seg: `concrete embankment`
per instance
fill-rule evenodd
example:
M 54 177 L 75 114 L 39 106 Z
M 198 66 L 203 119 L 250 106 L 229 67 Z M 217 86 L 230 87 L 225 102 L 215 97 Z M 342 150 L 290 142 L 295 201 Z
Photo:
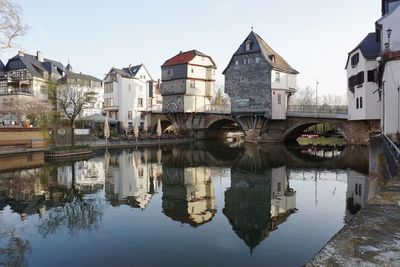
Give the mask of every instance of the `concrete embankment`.
M 377 193 L 361 211 L 336 234 L 306 266 L 400 266 L 400 178 L 386 179 L 382 177 L 390 177 L 390 168 L 383 157 L 383 150 L 384 144 L 381 137 L 371 139 L 370 152 L 370 173 L 377 173 L 380 178 L 380 185 Z
M 183 138 L 181 139 L 177 139 L 155 140 L 141 140 L 137 142 L 133 141 L 129 142 L 125 141 L 109 142 L 106 145 L 106 142 L 102 140 L 93 142 L 89 145 L 93 150 L 109 148 L 118 148 L 141 147 L 145 147 L 165 145 L 172 144 L 177 144 L 194 142 L 194 139 L 190 138 Z M 47 148 L 24 148 L 17 147 L 13 148 L 9 148 L 6 150 L 0 150 L 0 155 L 8 155 L 21 154 L 37 152 L 44 152 L 48 150 Z
M 306 266 L 390 266 L 400 266 L 400 229 L 399 225 L 400 219 L 400 180 L 393 180 L 386 183 L 368 205 L 364 208 L 347 224 L 328 243 Z

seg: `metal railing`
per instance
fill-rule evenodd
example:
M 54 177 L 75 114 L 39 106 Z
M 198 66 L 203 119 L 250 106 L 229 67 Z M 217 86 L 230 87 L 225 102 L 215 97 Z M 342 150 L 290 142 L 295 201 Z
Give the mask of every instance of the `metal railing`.
M 381 135 L 383 136 L 384 144 L 383 150 L 388 169 L 392 178 L 398 175 L 399 171 L 400 151 L 399 147 L 389 139 L 386 135 Z
M 322 106 L 310 105 L 289 105 L 288 108 L 287 112 L 296 113 L 308 113 L 329 114 L 348 114 L 348 106 L 344 105 L 336 106 L 320 105 Z

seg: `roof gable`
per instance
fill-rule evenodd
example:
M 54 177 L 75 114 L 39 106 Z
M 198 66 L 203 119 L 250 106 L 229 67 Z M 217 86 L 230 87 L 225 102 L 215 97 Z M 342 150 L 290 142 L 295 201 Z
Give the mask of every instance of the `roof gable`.
M 261 53 L 267 62 L 274 68 L 281 71 L 286 72 L 293 74 L 297 74 L 300 73 L 293 68 L 286 62 L 284 58 L 275 51 L 257 34 L 252 30 L 250 33 L 242 43 L 237 50 L 233 55 L 229 63 L 227 68 L 223 72 L 224 74 L 226 70 L 232 62 L 234 56 L 255 53 Z
M 352 53 L 353 53 L 359 49 L 365 59 L 370 60 L 375 60 L 380 54 L 380 44 L 377 40 L 375 31 L 367 35 L 352 51 L 348 53 L 348 56 L 345 69 L 347 69 L 349 62 L 350 57 Z
M 164 63 L 161 67 L 173 66 L 176 65 L 187 64 L 197 56 L 199 56 L 206 57 L 210 59 L 213 65 L 213 67 L 216 67 L 216 65 L 212 58 L 209 56 L 199 51 L 195 50 L 189 50 L 191 51 L 181 52 L 173 57 L 164 62 Z

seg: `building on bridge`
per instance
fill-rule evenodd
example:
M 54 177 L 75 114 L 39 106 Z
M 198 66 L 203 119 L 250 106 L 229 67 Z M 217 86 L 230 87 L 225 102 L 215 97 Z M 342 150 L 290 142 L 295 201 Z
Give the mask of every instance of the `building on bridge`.
M 190 50 L 192 51 L 182 52 L 167 60 L 161 67 L 162 71 L 162 80 L 161 93 L 163 97 L 163 111 L 169 113 L 192 113 L 205 112 L 210 105 L 210 101 L 214 94 L 215 71 L 216 65 L 211 57 L 196 50 Z
M 380 46 L 375 33 L 369 33 L 348 55 L 346 66 L 348 82 L 348 89 L 347 93 L 348 99 L 348 120 L 375 120 L 380 119 L 380 106 L 378 93 L 377 72 L 377 64 L 376 59 L 380 54 Z
M 225 92 L 231 97 L 232 114 L 246 113 L 255 114 L 262 114 L 266 119 L 281 120 L 285 120 L 289 97 L 296 91 L 296 75 L 299 73 L 294 69 L 257 34 L 252 30 L 244 41 L 233 55 L 228 65 L 223 73 L 225 76 Z

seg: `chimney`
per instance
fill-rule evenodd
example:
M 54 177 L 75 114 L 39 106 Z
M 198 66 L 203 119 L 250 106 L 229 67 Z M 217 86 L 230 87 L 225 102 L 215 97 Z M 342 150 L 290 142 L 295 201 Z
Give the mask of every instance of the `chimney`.
M 24 51 L 22 49 L 18 51 L 18 56 L 22 56 L 20 57 L 24 56 Z
M 44 62 L 43 55 L 44 54 L 40 51 L 37 51 L 37 60 L 40 62 Z
M 130 63 L 128 67 L 129 67 L 129 70 L 132 66 Z

